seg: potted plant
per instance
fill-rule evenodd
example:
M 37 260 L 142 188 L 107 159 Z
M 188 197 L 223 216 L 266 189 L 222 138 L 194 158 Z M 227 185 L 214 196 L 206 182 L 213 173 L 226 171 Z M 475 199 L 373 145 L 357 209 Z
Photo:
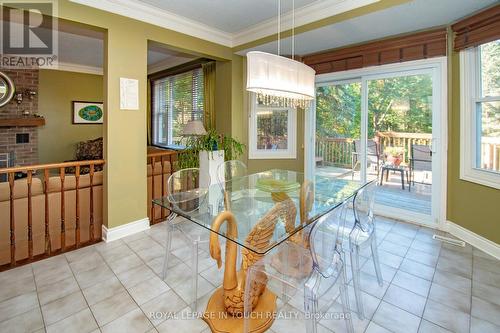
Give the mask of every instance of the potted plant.
M 386 147 L 384 150 L 385 158 L 387 162 L 396 166 L 399 166 L 403 160 L 404 148 L 402 147 Z
M 219 164 L 226 160 L 230 160 L 235 159 L 242 155 L 245 145 L 241 143 L 229 136 L 220 135 L 213 128 L 202 135 L 192 136 L 186 138 L 185 144 L 186 148 L 179 153 L 178 163 L 178 167 L 182 169 L 187 168 L 199 167 L 200 168 L 208 167 L 211 169 L 218 167 Z M 212 178 L 212 172 L 209 173 Z

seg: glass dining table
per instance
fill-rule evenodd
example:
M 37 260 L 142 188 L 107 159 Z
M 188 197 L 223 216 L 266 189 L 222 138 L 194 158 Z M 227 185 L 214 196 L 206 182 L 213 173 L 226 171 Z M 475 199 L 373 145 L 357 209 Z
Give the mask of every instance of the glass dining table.
M 227 239 L 257 254 L 263 255 L 288 239 L 308 225 L 313 223 L 355 195 L 364 184 L 357 181 L 341 179 L 327 176 L 315 176 L 311 179 L 307 179 L 303 173 L 288 170 L 274 169 L 268 171 L 252 174 L 227 181 L 223 183 L 212 184 L 206 189 L 201 189 L 187 193 L 176 193 L 175 196 L 185 196 L 185 202 L 197 200 L 196 209 L 191 210 L 189 205 L 172 204 L 172 200 L 167 196 L 153 200 L 154 204 L 162 206 L 196 224 L 210 232 L 214 232 Z M 264 246 L 257 246 L 247 241 L 247 238 L 257 224 L 275 205 L 279 195 L 285 195 L 293 201 L 299 211 L 301 195 L 305 183 L 310 183 L 311 201 L 304 217 L 298 213 L 292 224 L 282 220 L 276 223 L 271 241 Z M 237 235 L 230 235 L 224 226 L 217 230 L 213 230 L 213 220 L 225 210 L 228 206 L 237 223 Z M 226 205 L 224 201 L 224 191 L 226 195 Z
M 210 253 L 221 268 L 222 263 L 219 236 L 226 239 L 225 267 L 223 286 L 215 291 L 209 301 L 203 318 L 209 325 L 213 332 L 243 332 L 243 318 L 239 315 L 243 306 L 243 297 L 245 283 L 246 269 L 272 250 L 287 241 L 299 241 L 307 237 L 304 228 L 311 225 L 353 197 L 365 185 L 361 182 L 320 175 L 308 179 L 303 173 L 286 170 L 274 169 L 232 179 L 205 187 L 195 185 L 193 190 L 170 193 L 165 197 L 154 200 L 154 204 L 162 206 L 206 230 L 210 239 Z M 260 313 L 276 313 L 276 296 L 266 289 L 261 295 L 254 310 Z M 273 317 L 253 318 L 250 332 L 264 332 L 273 323 Z M 236 257 L 239 245 L 243 258 L 241 268 L 237 273 Z M 197 184 L 200 180 L 190 178 L 189 182 Z

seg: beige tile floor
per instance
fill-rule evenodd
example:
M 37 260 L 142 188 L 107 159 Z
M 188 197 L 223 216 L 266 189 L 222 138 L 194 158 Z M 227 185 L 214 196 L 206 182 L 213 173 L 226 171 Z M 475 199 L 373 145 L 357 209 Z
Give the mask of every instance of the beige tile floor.
M 133 332 L 160 332 L 191 333 L 208 332 L 208 327 L 201 319 L 195 319 L 187 304 L 190 288 L 190 276 L 189 261 L 183 262 L 188 253 L 181 242 L 173 241 L 178 249 L 174 255 L 168 278 L 164 281 L 159 278 L 163 260 L 166 229 L 164 224 L 158 224 L 147 231 L 110 243 L 101 243 L 62 255 L 0 273 L 0 332 Z M 384 282 L 382 288 L 377 285 L 371 258 L 362 258 L 362 283 L 367 319 L 362 321 L 353 315 L 356 332 L 426 332 L 466 332 L 477 333 L 500 332 L 500 262 L 470 245 L 462 248 L 434 241 L 431 230 L 380 218 L 377 221 L 377 235 Z M 222 275 L 206 251 L 200 251 L 199 298 L 199 311 L 203 310 L 210 294 L 222 282 Z M 283 314 L 273 325 L 272 332 L 304 332 L 304 325 L 299 308 L 302 301 L 293 299 L 281 309 Z M 326 318 L 321 321 L 320 333 L 345 332 L 344 321 L 334 318 Z M 352 308 L 354 303 L 352 284 L 349 289 Z M 329 311 L 340 311 L 340 305 L 335 303 Z M 160 312 L 168 315 L 152 315 Z

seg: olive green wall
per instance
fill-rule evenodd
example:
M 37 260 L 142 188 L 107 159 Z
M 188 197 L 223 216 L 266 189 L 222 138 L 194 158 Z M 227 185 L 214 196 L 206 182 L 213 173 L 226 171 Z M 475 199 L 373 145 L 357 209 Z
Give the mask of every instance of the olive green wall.
M 457 224 L 500 245 L 500 190 L 466 181 L 460 179 L 460 63 L 458 53 L 453 52 L 450 47 L 449 68 L 449 122 L 448 126 L 449 132 L 448 156 L 447 213 L 447 219 L 452 222 Z
M 39 113 L 45 117 L 46 125 L 39 128 L 38 136 L 39 162 L 44 163 L 60 162 L 75 159 L 76 142 L 102 137 L 103 132 L 103 125 L 72 125 L 72 101 L 82 101 L 103 102 L 103 75 L 97 75 L 55 70 L 39 70 L 39 89 L 38 93 Z
M 104 91 L 105 113 L 103 129 L 104 137 L 104 157 L 106 161 L 104 177 L 104 224 L 108 229 L 132 222 L 145 220 L 147 216 L 146 147 L 147 72 L 147 48 L 148 40 L 164 44 L 174 49 L 221 61 L 232 61 L 233 54 L 230 48 L 160 27 L 64 0 L 60 0 L 58 14 L 60 18 L 101 29 L 106 32 L 104 63 Z M 120 110 L 119 89 L 119 81 L 121 77 L 139 80 L 139 110 Z M 229 79 L 220 82 L 219 86 L 230 91 L 232 96 L 238 93 L 233 90 L 232 81 L 234 67 L 231 65 Z M 231 110 L 224 109 L 234 105 L 219 102 L 218 105 L 222 105 L 222 109 L 217 111 L 228 114 Z

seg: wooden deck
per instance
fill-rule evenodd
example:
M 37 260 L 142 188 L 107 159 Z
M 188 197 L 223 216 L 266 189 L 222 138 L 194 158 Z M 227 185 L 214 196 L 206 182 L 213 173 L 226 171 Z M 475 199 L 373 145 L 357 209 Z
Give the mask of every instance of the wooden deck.
M 405 177 L 405 191 L 401 188 L 400 173 L 393 174 L 391 171 L 388 182 L 384 180 L 383 184 L 379 189 L 376 200 L 377 204 L 396 208 L 427 215 L 431 215 L 431 186 L 432 178 L 430 174 L 425 174 L 420 172 L 416 172 L 415 177 L 415 185 L 410 186 L 410 191 L 408 191 L 408 185 Z M 352 173 L 350 169 L 328 166 L 316 166 L 316 174 L 320 175 L 331 176 L 347 179 L 351 179 Z M 377 178 L 376 171 L 370 169 L 368 175 L 369 181 Z M 359 180 L 360 172 L 354 172 L 354 178 Z

